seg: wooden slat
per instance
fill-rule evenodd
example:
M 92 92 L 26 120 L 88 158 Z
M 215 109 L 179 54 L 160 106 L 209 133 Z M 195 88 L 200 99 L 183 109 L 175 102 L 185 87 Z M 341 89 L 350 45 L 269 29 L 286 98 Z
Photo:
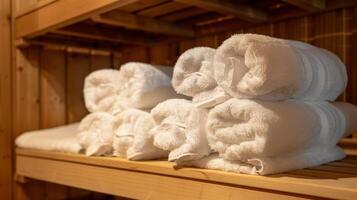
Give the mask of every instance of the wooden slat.
M 119 65 L 121 65 L 127 62 L 150 62 L 149 57 L 148 48 L 133 47 L 131 48 L 127 48 L 121 52 L 120 53 L 115 59 L 116 59 L 115 62 Z
M 312 198 L 308 196 L 265 190 L 261 190 L 254 188 L 244 187 L 213 183 L 209 181 L 204 181 L 180 178 L 148 173 L 142 173 L 135 171 L 109 168 L 92 165 L 84 165 L 79 163 L 67 162 L 22 156 L 18 156 L 17 161 L 19 164 L 17 171 L 19 174 L 34 178 L 67 185 L 88 189 L 95 191 L 137 199 L 208 199 L 206 200 L 215 199 L 301 199 Z M 46 167 L 41 170 L 41 165 Z
M 108 52 L 106 53 L 118 51 L 122 48 L 118 45 L 114 45 L 117 43 L 112 43 L 100 41 L 100 42 L 92 40 L 88 41 L 82 40 L 78 40 L 73 38 L 59 37 L 58 36 L 60 35 L 55 35 L 55 37 L 47 37 L 49 36 L 47 33 L 46 37 L 42 37 L 34 39 L 28 40 L 19 40 L 15 42 L 17 42 L 16 47 L 20 48 L 27 47 L 31 45 L 36 46 L 40 46 L 45 47 L 49 49 L 61 49 L 65 50 L 66 49 L 71 48 L 74 50 L 78 50 L 78 53 L 83 52 L 99 51 Z
M 40 51 L 38 47 L 25 48 L 27 49 L 16 50 L 16 67 L 14 71 L 14 103 L 13 107 L 14 117 L 14 132 L 13 138 L 25 131 L 40 129 L 40 86 L 39 82 L 40 78 L 39 61 Z M 19 199 L 24 200 L 29 199 L 38 199 L 40 200 L 45 199 L 45 184 L 42 182 L 36 182 L 33 184 L 28 184 L 24 185 L 20 184 L 15 184 L 14 195 L 15 199 Z
M 139 15 L 150 17 L 157 17 L 165 15 L 171 13 L 188 8 L 189 7 L 188 5 L 177 2 L 170 2 L 162 4 L 155 6 L 151 8 L 145 9 L 136 13 Z
M 12 197 L 11 190 L 12 192 L 12 167 L 13 169 L 12 160 L 12 143 L 13 145 L 12 136 L 12 114 L 11 110 L 12 102 L 11 71 L 12 71 L 11 60 L 12 60 L 11 53 L 12 52 L 11 45 L 11 22 L 9 16 L 11 16 L 11 0 L 2 0 L 0 4 L 0 45 L 1 43 L 0 52 L 1 63 L 0 68 L 0 164 L 0 193 L 4 199 L 11 199 Z
M 30 12 L 32 12 L 56 1 L 59 1 L 57 0 L 17 0 L 17 3 L 15 16 L 18 17 L 26 14 Z
M 285 2 L 293 5 L 306 10 L 311 11 L 317 11 L 325 9 L 326 4 L 325 0 L 282 0 Z
M 266 177 L 232 173 L 220 171 L 189 168 L 183 168 L 179 170 L 173 170 L 173 164 L 165 161 L 154 161 L 136 162 L 118 158 L 91 157 L 87 157 L 80 155 L 76 155 L 30 150 L 17 149 L 17 156 L 34 157 L 46 159 L 51 159 L 59 161 L 73 162 L 80 163 L 86 166 L 92 165 L 106 167 L 144 172 L 148 172 L 158 174 L 179 177 L 183 177 L 191 179 L 196 179 L 206 181 L 210 181 L 227 184 L 232 184 L 236 186 L 253 187 L 262 189 L 273 190 L 284 192 L 290 192 L 300 194 L 316 196 L 328 198 L 347 199 L 354 199 L 357 194 L 357 187 L 356 185 L 357 179 L 354 175 L 346 176 L 336 179 L 310 178 L 307 176 L 301 176 L 287 173 L 274 175 Z
M 52 31 L 53 33 L 61 35 L 79 37 L 81 38 L 95 40 L 112 42 L 117 43 L 131 44 L 142 45 L 148 45 L 153 42 L 153 40 L 149 38 L 143 37 L 136 34 L 121 33 L 120 31 L 115 31 L 108 29 L 103 28 L 101 29 L 95 28 L 95 27 L 83 24 L 77 24 L 61 29 Z
M 202 15 L 208 13 L 209 11 L 193 7 L 181 11 L 175 12 L 171 14 L 169 14 L 159 18 L 159 19 L 167 21 L 176 21 L 183 20 L 188 18 L 192 18 L 193 17 Z
M 67 82 L 67 92 L 66 90 L 67 98 L 67 123 L 71 123 L 80 121 L 88 112 L 85 107 L 84 103 L 83 92 L 84 81 L 85 77 L 89 74 L 90 70 L 90 55 L 86 54 L 70 53 L 67 54 L 67 76 L 66 74 Z
M 140 1 L 124 6 L 118 9 L 127 12 L 136 12 L 142 10 L 146 8 L 152 7 L 157 5 L 160 4 L 167 2 L 169 0 L 143 0 L 145 1 Z
M 65 51 L 47 50 L 41 51 L 41 117 L 41 128 L 47 128 L 61 125 L 65 124 L 66 120 L 66 108 L 65 104 L 66 102 L 65 77 L 65 65 L 66 67 Z
M 194 36 L 194 32 L 191 28 L 173 24 L 168 22 L 152 19 L 147 17 L 143 17 L 124 12 L 116 11 L 111 11 L 113 12 L 106 13 L 92 18 L 94 22 L 108 24 L 110 25 L 119 26 L 131 29 L 147 31 L 148 32 L 167 34 L 173 35 L 190 37 Z
M 217 12 L 226 15 L 233 15 L 241 19 L 246 20 L 252 22 L 260 22 L 268 20 L 266 14 L 262 11 L 247 5 L 239 5 L 228 1 L 208 0 L 174 0 L 176 1 L 201 8 Z
M 48 5 L 40 9 L 22 16 L 16 18 L 15 25 L 15 34 L 17 38 L 24 37 L 33 37 L 50 31 L 56 29 L 61 28 L 65 26 L 82 20 L 94 15 L 97 15 L 110 10 L 136 2 L 137 0 L 100 0 L 102 1 L 92 0 L 81 1 L 73 0 L 61 0 Z

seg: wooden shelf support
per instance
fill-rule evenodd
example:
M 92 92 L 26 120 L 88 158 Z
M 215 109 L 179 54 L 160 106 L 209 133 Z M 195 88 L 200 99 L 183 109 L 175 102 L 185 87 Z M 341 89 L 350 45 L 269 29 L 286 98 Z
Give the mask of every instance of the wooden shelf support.
M 243 20 L 245 20 L 251 22 L 260 22 L 267 21 L 268 19 L 266 13 L 260 10 L 247 5 L 233 3 L 228 1 L 210 0 L 174 0 L 181 3 L 189 4 L 189 5 L 198 7 L 203 9 L 208 10 L 226 15 L 228 14 L 233 15 Z
M 325 9 L 326 5 L 326 4 L 325 0 L 282 0 L 285 2 L 300 8 L 305 10 L 312 11 L 319 11 Z
M 107 13 L 106 13 L 93 17 L 92 20 L 97 23 L 101 23 L 116 26 L 124 27 L 129 29 L 133 29 L 145 31 L 154 33 L 174 35 L 177 36 L 192 37 L 194 36 L 194 32 L 192 28 L 187 26 L 176 25 L 171 23 L 146 17 L 136 15 L 124 12 L 118 11 L 112 11 Z

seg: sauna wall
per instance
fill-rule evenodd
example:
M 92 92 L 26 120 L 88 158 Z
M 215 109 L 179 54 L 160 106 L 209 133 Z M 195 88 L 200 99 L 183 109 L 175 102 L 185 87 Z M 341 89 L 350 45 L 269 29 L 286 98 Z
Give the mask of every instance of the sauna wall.
M 12 143 L 11 124 L 12 120 L 11 115 L 11 49 L 11 4 L 10 0 L 0 0 L 0 190 L 1 198 L 6 199 L 11 199 L 11 189 L 13 176 L 12 171 Z
M 357 60 L 356 56 L 357 40 L 356 29 L 357 17 L 357 7 L 348 8 L 335 10 L 309 16 L 299 17 L 277 22 L 262 24 L 252 27 L 242 27 L 238 24 L 226 23 L 219 25 L 208 25 L 198 38 L 170 42 L 164 41 L 159 44 L 148 47 L 135 47 L 127 48 L 119 52 L 80 52 L 75 49 L 67 48 L 54 48 L 34 46 L 21 49 L 16 51 L 17 62 L 13 74 L 13 120 L 14 128 L 12 136 L 0 134 L 1 142 L 4 137 L 8 142 L 10 137 L 14 138 L 22 132 L 66 124 L 80 120 L 87 112 L 84 106 L 82 91 L 84 77 L 92 71 L 101 68 L 117 68 L 123 63 L 130 61 L 140 61 L 163 65 L 173 65 L 180 53 L 194 46 L 205 46 L 216 47 L 225 39 L 235 33 L 257 33 L 271 36 L 304 41 L 329 50 L 337 54 L 346 64 L 349 77 L 349 83 L 347 89 L 339 99 L 357 104 Z M 14 191 L 16 199 L 91 199 L 102 197 L 96 194 L 80 190 L 43 182 L 33 180 L 24 184 L 16 184 Z M 10 89 L 2 83 L 10 80 L 2 78 L 0 94 L 6 96 L 3 92 Z M 10 156 L 9 147 L 5 153 L 1 150 L 2 159 L 7 159 L 8 164 Z M 1 119 L 1 131 L 8 129 Z M 5 172 L 1 169 L 1 173 L 9 173 L 9 163 Z M 5 109 L 10 113 L 9 107 L 5 106 L 0 108 Z M 0 101 L 10 101 L 6 98 L 0 98 Z M 6 186 L 2 186 L 0 190 L 6 190 Z M 11 180 L 11 176 L 7 176 L 7 181 Z M 6 121 L 8 116 L 2 116 Z M 10 141 L 5 144 L 11 146 Z M 0 114 L 4 114 L 1 109 Z

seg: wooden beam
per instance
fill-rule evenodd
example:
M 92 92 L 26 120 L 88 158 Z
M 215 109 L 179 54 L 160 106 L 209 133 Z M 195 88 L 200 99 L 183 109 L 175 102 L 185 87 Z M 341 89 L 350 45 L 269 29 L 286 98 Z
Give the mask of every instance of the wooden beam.
M 56 1 L 41 8 L 33 12 L 28 13 L 24 15 L 17 17 L 15 21 L 15 32 L 16 38 L 25 37 L 29 38 L 37 36 L 45 33 L 74 23 L 83 20 L 92 16 L 100 14 L 108 11 L 114 9 L 139 1 L 140 0 L 87 0 L 83 1 L 75 0 L 62 0 L 60 1 Z
M 41 36 L 37 38 L 27 40 L 21 39 L 15 40 L 15 44 L 17 48 L 25 48 L 31 46 L 41 46 L 44 48 L 54 50 L 66 50 L 81 49 L 81 52 L 89 52 L 95 54 L 99 51 L 108 53 L 112 52 L 121 51 L 122 45 L 115 44 L 111 42 L 107 42 L 99 41 L 101 42 L 90 40 L 86 40 L 82 39 L 80 40 L 76 38 L 70 38 L 66 36 L 57 35 L 50 33 L 45 36 Z
M 305 10 L 312 11 L 317 11 L 325 9 L 326 5 L 326 4 L 325 0 L 282 0 L 287 3 L 303 9 Z
M 194 36 L 194 32 L 192 28 L 187 26 L 183 26 L 177 25 L 171 23 L 150 18 L 119 11 L 110 11 L 112 12 L 105 13 L 101 15 L 93 17 L 92 19 L 94 22 L 112 25 L 115 26 L 119 26 L 131 29 L 141 30 L 149 32 L 156 33 L 166 34 L 179 36 L 192 37 Z
M 260 22 L 267 21 L 267 17 L 266 13 L 260 10 L 247 5 L 233 3 L 229 1 L 209 0 L 175 0 L 175 1 L 191 5 L 191 6 L 195 6 L 203 9 L 212 11 L 220 13 L 226 15 L 233 15 L 240 19 L 245 20 L 251 22 Z
M 147 37 L 143 37 L 142 35 L 138 35 L 130 33 L 124 33 L 117 31 L 109 29 L 103 28 L 96 28 L 93 26 L 82 24 L 77 24 L 61 29 L 52 31 L 52 33 L 58 34 L 61 35 L 77 37 L 87 39 L 95 40 L 112 42 L 117 43 L 131 44 L 140 45 L 144 45 L 144 46 L 152 44 L 155 41 Z

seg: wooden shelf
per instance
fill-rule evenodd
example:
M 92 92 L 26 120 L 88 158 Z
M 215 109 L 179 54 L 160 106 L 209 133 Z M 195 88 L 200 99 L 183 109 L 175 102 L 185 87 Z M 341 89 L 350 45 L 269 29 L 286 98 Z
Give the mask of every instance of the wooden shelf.
M 136 162 L 119 158 L 101 157 L 88 157 L 81 155 L 22 149 L 16 149 L 16 165 L 17 180 L 27 180 L 26 177 L 94 191 L 137 199 L 242 199 L 255 198 L 293 199 L 314 198 L 357 199 L 357 156 L 349 156 L 344 160 L 317 167 L 269 176 L 258 176 L 232 173 L 212 170 L 191 168 L 174 169 L 173 163 L 165 161 L 146 161 Z
M 194 0 L 88 0 L 84 1 L 72 0 L 41 0 L 19 10 L 15 19 L 15 39 L 35 40 L 39 37 L 44 37 L 48 34 L 56 34 L 70 38 L 80 38 L 86 40 L 90 43 L 101 41 L 104 43 L 109 41 L 114 44 L 137 45 L 149 45 L 165 39 L 180 38 L 192 38 L 217 32 L 234 27 L 234 29 L 285 19 L 329 10 L 357 5 L 357 0 L 314 0 L 310 1 L 302 0 L 294 0 L 242 1 Z

